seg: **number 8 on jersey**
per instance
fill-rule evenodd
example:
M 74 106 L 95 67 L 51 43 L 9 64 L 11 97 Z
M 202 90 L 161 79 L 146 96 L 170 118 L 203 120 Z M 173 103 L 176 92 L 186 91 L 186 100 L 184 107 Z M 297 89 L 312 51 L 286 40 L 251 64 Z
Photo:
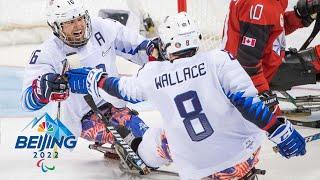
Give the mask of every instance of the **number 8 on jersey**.
M 181 117 L 184 118 L 183 122 L 186 129 L 192 141 L 201 141 L 207 138 L 212 135 L 214 131 L 209 122 L 205 114 L 205 113 L 200 112 L 203 110 L 196 91 L 190 91 L 177 95 L 174 99 L 174 100 L 178 110 Z M 196 132 L 193 126 L 193 125 L 192 121 L 196 121 L 197 118 L 199 122 L 200 122 L 203 129 L 204 130 L 200 132 Z M 192 105 L 194 109 L 191 112 L 187 112 L 184 102 L 188 101 L 191 100 Z

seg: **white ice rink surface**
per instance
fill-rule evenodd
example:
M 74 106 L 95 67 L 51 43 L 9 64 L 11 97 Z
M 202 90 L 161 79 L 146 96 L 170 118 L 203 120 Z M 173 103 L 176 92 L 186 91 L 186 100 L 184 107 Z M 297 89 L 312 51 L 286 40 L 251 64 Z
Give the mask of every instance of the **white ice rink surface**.
M 132 179 L 178 179 L 174 177 L 162 176 L 157 175 L 144 177 L 138 176 L 134 176 L 123 173 L 119 170 L 117 161 L 110 160 L 106 161 L 101 153 L 88 149 L 89 142 L 80 139 L 77 144 L 76 148 L 72 151 L 59 151 L 59 158 L 53 161 L 56 168 L 54 171 L 50 171 L 46 173 L 42 173 L 40 168 L 36 167 L 36 160 L 33 159 L 33 150 L 17 150 L 14 148 L 17 136 L 22 134 L 21 131 L 32 118 L 0 118 L 1 125 L 0 162 L 0 179 L 5 180 L 18 179 L 31 180 L 44 179 L 48 180 L 67 179 L 87 180 Z M 320 180 L 320 147 L 319 149 L 320 141 L 315 141 L 307 144 L 307 154 L 302 157 L 293 158 L 288 160 L 273 152 L 272 147 L 273 144 L 266 140 L 263 146 L 260 158 L 260 162 L 257 167 L 267 170 L 266 176 L 260 176 L 260 179 L 267 180 Z M 157 112 L 142 112 L 141 115 L 151 126 L 157 126 L 161 119 Z M 304 128 L 299 128 L 299 131 L 305 136 L 320 132 L 316 129 Z

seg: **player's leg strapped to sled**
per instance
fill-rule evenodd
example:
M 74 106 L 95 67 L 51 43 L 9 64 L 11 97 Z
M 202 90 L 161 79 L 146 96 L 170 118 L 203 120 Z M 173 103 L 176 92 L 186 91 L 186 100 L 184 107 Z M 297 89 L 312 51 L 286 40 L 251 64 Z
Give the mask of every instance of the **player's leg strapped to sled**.
M 133 134 L 137 137 L 141 137 L 145 133 L 143 141 L 139 145 L 137 150 L 140 157 L 146 162 L 149 167 L 156 168 L 161 166 L 170 164 L 172 160 L 169 147 L 165 133 L 162 129 L 158 128 L 150 128 L 146 132 L 147 127 L 139 117 L 137 116 L 136 112 L 132 112 L 129 108 L 116 108 L 109 103 L 107 103 L 99 107 L 102 113 L 112 121 L 115 122 L 115 126 L 124 126 L 127 124 L 128 129 L 132 129 L 132 127 L 142 127 L 143 131 L 139 131 L 133 130 Z M 82 118 L 82 130 L 81 137 L 90 141 L 95 142 L 98 147 L 106 143 L 113 144 L 113 138 L 111 132 L 107 133 L 105 126 L 101 119 L 92 111 L 90 111 Z M 232 167 L 226 169 L 220 172 L 216 173 L 209 177 L 204 179 L 222 179 L 227 177 L 230 178 L 239 178 L 248 179 L 256 175 L 256 171 L 254 167 L 258 162 L 258 156 L 260 148 L 249 159 Z M 117 156 L 112 156 L 109 152 L 107 158 L 117 159 Z M 131 121 L 132 118 L 140 119 L 140 120 Z
M 320 64 L 318 56 L 316 52 L 317 48 L 310 48 L 299 52 L 295 49 L 289 49 L 286 56 L 285 61 L 281 65 L 276 74 L 273 78 L 270 84 L 271 89 L 276 90 L 290 90 L 294 86 L 309 84 L 316 84 L 316 73 L 319 73 L 320 69 Z
M 272 90 L 276 90 L 280 92 L 284 97 L 278 97 L 278 100 L 291 103 L 297 108 L 295 109 L 283 110 L 282 112 L 287 115 L 293 124 L 303 126 L 317 128 L 319 127 L 319 122 L 307 121 L 302 121 L 294 119 L 297 116 L 309 116 L 312 112 L 320 110 L 319 101 L 319 96 L 313 95 L 314 96 L 306 95 L 308 96 L 295 97 L 291 96 L 286 90 L 290 90 L 294 86 L 304 85 L 309 84 L 314 84 L 319 81 L 320 65 L 320 46 L 318 46 L 309 48 L 304 50 L 297 51 L 297 49 L 290 48 L 286 53 L 285 61 L 281 65 L 277 72 L 270 83 L 270 87 Z
M 143 159 L 148 166 L 155 168 L 170 164 L 173 161 L 171 157 L 169 145 L 164 130 L 160 128 L 149 128 L 144 135 L 143 139 L 138 148 L 138 152 L 139 156 Z M 262 175 L 266 172 L 263 170 L 255 169 L 255 165 L 259 162 L 258 157 L 260 151 L 259 147 L 252 155 L 251 157 L 244 161 L 222 171 L 214 173 L 213 175 L 202 178 L 205 179 L 212 179 L 216 180 L 229 179 L 234 179 L 253 180 L 257 178 L 256 176 L 260 174 Z
M 137 151 L 139 155 L 145 162 L 150 168 L 156 169 L 164 165 L 169 165 L 173 161 L 171 157 L 170 150 L 164 130 L 160 128 L 149 128 L 147 132 L 145 130 L 144 139 L 139 145 Z M 216 180 L 229 178 L 230 179 L 241 179 L 248 180 L 255 179 L 257 174 L 263 174 L 266 172 L 263 170 L 255 169 L 255 165 L 258 163 L 259 148 L 249 159 L 234 166 L 213 174 L 213 175 L 203 179 L 216 179 Z M 91 117 L 89 118 L 84 118 L 83 126 L 87 126 L 83 130 L 81 137 L 82 137 L 88 140 L 97 142 L 95 146 L 100 146 L 105 143 L 112 143 L 113 140 L 112 135 L 108 135 L 102 122 L 94 113 L 90 112 L 84 117 Z M 110 113 L 110 107 L 115 108 L 110 105 L 104 105 L 99 108 L 104 109 L 104 113 L 110 115 L 107 117 L 113 117 L 106 111 L 108 108 Z M 129 111 L 117 109 L 118 113 L 120 112 L 124 112 L 122 117 L 127 116 Z M 108 158 L 117 159 L 116 157 L 112 157 L 109 152 Z M 116 116 L 120 117 L 119 114 L 116 114 Z M 93 133 L 96 131 L 95 137 Z M 90 128 L 85 130 L 88 126 Z M 97 147 L 93 148 L 97 150 Z M 129 119 L 125 118 L 127 120 Z
M 137 112 L 126 107 L 124 108 L 117 108 L 109 103 L 106 103 L 99 107 L 99 110 L 114 124 L 115 128 L 121 131 L 121 127 L 125 127 L 131 131 L 134 137 L 141 137 L 148 128 L 141 119 L 137 116 L 138 114 Z M 108 143 L 113 145 L 114 141 L 113 136 L 111 132 L 107 132 L 104 122 L 92 111 L 89 111 L 81 120 L 82 124 L 82 128 L 81 137 L 88 140 L 96 143 L 96 145 L 100 145 Z M 126 132 L 122 131 L 124 132 L 119 132 L 121 135 L 126 136 Z
M 249 180 L 253 180 L 257 179 L 257 175 L 263 175 L 265 174 L 265 170 L 256 169 L 255 166 L 259 161 L 258 157 L 260 152 L 260 148 L 254 153 L 253 153 L 251 157 L 245 161 L 237 164 L 235 166 L 231 167 L 219 172 L 215 173 L 207 178 L 217 180 L 228 179 L 236 179 Z

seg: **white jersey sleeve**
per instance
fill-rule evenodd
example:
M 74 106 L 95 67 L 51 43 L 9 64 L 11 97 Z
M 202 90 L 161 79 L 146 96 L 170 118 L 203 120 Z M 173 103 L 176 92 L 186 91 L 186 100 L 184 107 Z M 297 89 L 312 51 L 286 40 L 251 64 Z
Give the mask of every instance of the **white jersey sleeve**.
M 26 67 L 25 70 L 23 84 L 23 90 L 21 102 L 23 109 L 31 111 L 34 111 L 42 108 L 42 107 L 46 105 L 39 102 L 33 97 L 32 92 L 32 82 L 40 76 L 47 73 L 60 73 L 55 71 L 60 69 L 60 68 L 58 64 L 55 63 L 57 62 L 52 61 L 52 57 L 44 50 L 43 46 L 45 46 L 45 44 L 44 44 L 32 53 L 29 63 Z
M 134 104 L 143 101 L 147 100 L 147 98 L 144 87 L 142 87 L 142 76 L 139 76 L 139 73 L 137 76 L 123 77 L 119 78 L 115 77 L 111 77 L 107 78 L 105 84 L 103 88 L 103 91 L 99 91 L 102 96 L 105 96 L 102 94 L 106 93 L 132 103 Z M 116 86 L 113 85 L 117 84 L 116 85 Z
M 139 65 L 142 65 L 148 62 L 148 55 L 146 54 L 146 50 L 145 50 L 149 41 L 149 40 L 129 28 L 116 21 L 107 19 L 103 20 L 101 18 L 100 22 L 103 22 L 103 28 L 106 29 L 113 29 L 113 33 L 115 33 L 114 46 L 115 46 L 116 54 Z M 107 36 L 109 32 L 105 32 Z
M 214 65 L 217 66 L 217 71 L 219 80 L 226 94 L 227 93 L 231 93 L 244 92 L 244 97 L 254 97 L 256 96 L 258 92 L 247 73 L 244 70 L 241 66 L 239 62 L 230 54 L 228 53 L 223 52 L 219 53 L 220 57 L 216 59 Z
M 220 55 L 216 58 L 214 64 L 211 60 L 211 65 L 213 65 L 216 70 L 218 77 L 220 83 L 222 87 L 224 92 L 232 104 L 235 106 L 245 119 L 251 122 L 259 127 L 259 128 L 267 131 L 277 122 L 276 117 L 264 104 L 257 96 L 258 92 L 253 83 L 251 79 L 242 67 L 239 62 L 228 53 L 222 51 L 215 55 Z

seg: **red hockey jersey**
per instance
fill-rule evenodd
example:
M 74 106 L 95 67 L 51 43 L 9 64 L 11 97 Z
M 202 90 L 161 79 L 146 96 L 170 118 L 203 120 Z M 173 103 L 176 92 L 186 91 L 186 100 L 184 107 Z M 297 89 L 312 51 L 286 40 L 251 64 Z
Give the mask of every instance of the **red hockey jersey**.
M 294 11 L 284 12 L 288 4 L 288 0 L 232 0 L 230 3 L 228 16 L 225 22 L 223 37 L 223 48 L 235 56 L 251 78 L 259 92 L 269 90 L 269 83 L 281 64 L 286 44 L 285 41 L 285 35 L 290 33 L 303 26 L 301 20 L 296 15 Z

